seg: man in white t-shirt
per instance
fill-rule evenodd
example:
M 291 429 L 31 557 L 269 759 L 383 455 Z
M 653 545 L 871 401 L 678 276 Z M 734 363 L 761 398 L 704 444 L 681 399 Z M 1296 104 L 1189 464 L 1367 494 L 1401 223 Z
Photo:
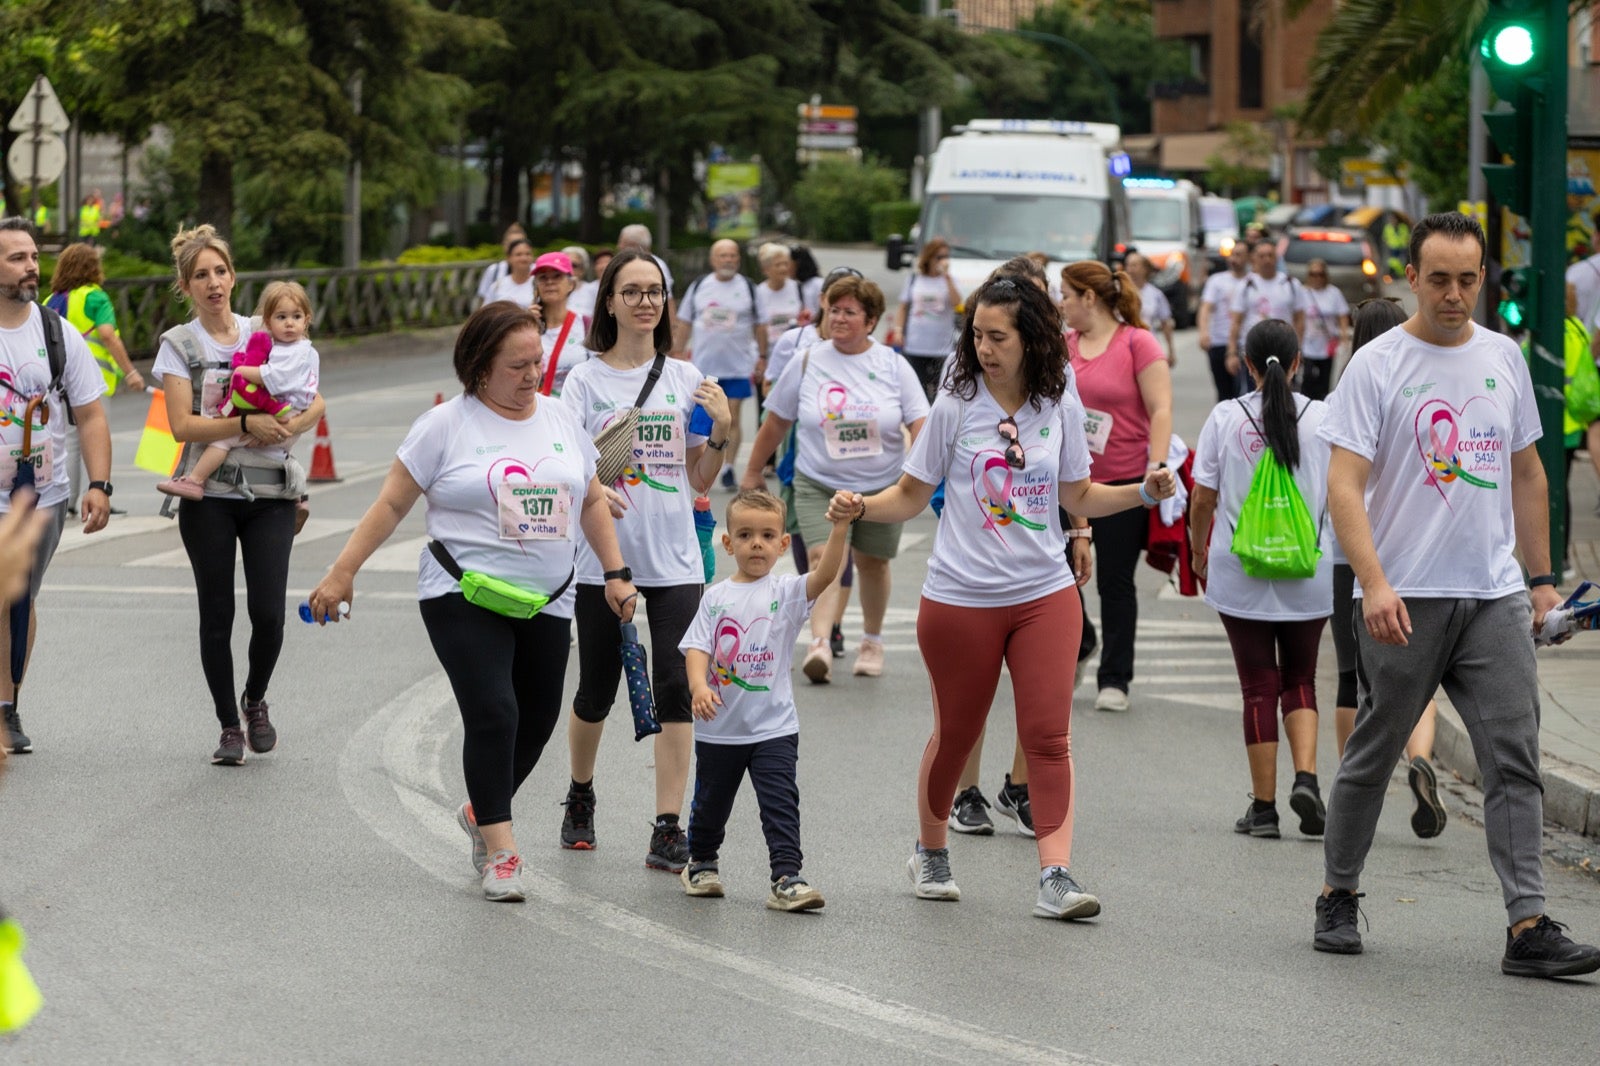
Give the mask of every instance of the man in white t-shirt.
M 1141 302 L 1141 315 L 1147 328 L 1152 332 L 1159 332 L 1164 339 L 1169 367 L 1175 366 L 1174 330 L 1175 322 L 1169 300 L 1163 292 L 1150 281 L 1151 269 L 1149 261 L 1140 253 L 1132 252 L 1126 256 L 1124 267 L 1139 291 Z
M 1475 219 L 1455 213 L 1430 215 L 1413 228 L 1406 276 L 1418 301 L 1417 314 L 1355 353 L 1317 434 L 1330 445 L 1329 502 L 1337 536 L 1358 581 L 1359 711 L 1329 796 L 1325 841 L 1325 883 L 1316 903 L 1315 948 L 1350 955 L 1362 951 L 1357 888 L 1394 768 L 1426 704 L 1441 681 L 1470 736 L 1482 779 L 1485 836 L 1509 917 L 1502 972 L 1535 977 L 1569 976 L 1600 970 L 1600 948 L 1572 943 L 1544 913 L 1538 683 L 1532 634 L 1561 599 L 1550 566 L 1547 484 L 1535 444 L 1542 434 L 1528 367 L 1514 341 L 1473 324 L 1471 317 L 1483 281 L 1486 238 Z M 1531 604 L 1515 553 L 1519 551 L 1530 572 Z
M 1205 348 L 1214 381 L 1218 402 L 1236 398 L 1252 390 L 1247 376 L 1242 367 L 1230 373 L 1226 366 L 1233 299 L 1249 275 L 1249 249 L 1243 241 L 1235 241 L 1227 259 L 1228 271 L 1211 274 L 1207 279 L 1201 293 L 1197 331 Z
M 1291 323 L 1302 342 L 1304 338 L 1306 300 L 1303 288 L 1299 282 L 1279 269 L 1277 250 L 1270 240 L 1259 240 L 1250 250 L 1251 273 L 1236 290 L 1230 309 L 1231 322 L 1224 367 L 1231 373 L 1238 373 L 1241 364 L 1239 353 L 1244 339 L 1256 323 L 1268 318 L 1277 318 Z
M 39 306 L 39 255 L 32 228 L 23 217 L 0 218 L 0 367 L 7 381 L 0 404 L 7 417 L 0 429 L 0 514 L 8 510 L 22 455 L 24 426 L 32 421 L 27 461 L 34 467 L 38 509 L 45 523 L 29 581 L 29 597 L 35 601 L 63 530 L 70 491 L 65 447 L 69 413 L 78 426 L 82 457 L 91 479 L 79 507 L 85 534 L 104 528 L 110 511 L 112 453 L 109 427 L 99 399 L 105 392 L 104 381 L 82 336 L 71 326 L 61 329 L 64 363 L 59 382 L 53 382 L 44 310 Z M 15 702 L 15 687 L 9 669 L 0 668 L 0 708 L 6 724 L 5 749 L 16 754 L 32 751 L 31 741 L 23 731 Z M 8 654 L 11 646 L 10 611 L 0 609 L 0 654 Z M 42 396 L 52 409 L 46 426 L 38 413 L 26 410 L 31 398 Z M 36 633 L 36 613 L 30 601 L 29 630 Z
M 736 488 L 733 466 L 741 441 L 741 402 L 753 395 L 755 382 L 761 380 L 767 353 L 767 328 L 758 316 L 755 282 L 739 274 L 740 252 L 736 242 L 725 239 L 713 243 L 708 256 L 713 273 L 697 278 L 685 291 L 679 309 L 685 317 L 675 321 L 675 344 L 705 376 L 716 377 L 729 402 L 732 418 L 721 481 L 725 490 Z
M 1576 289 L 1577 303 L 1576 314 L 1592 334 L 1600 330 L 1600 252 L 1574 263 L 1566 269 L 1565 280 Z

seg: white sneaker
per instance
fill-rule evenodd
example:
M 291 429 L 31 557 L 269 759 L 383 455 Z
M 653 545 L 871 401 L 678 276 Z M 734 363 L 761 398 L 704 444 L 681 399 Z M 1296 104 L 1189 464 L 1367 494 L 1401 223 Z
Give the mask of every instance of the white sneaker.
M 1033 914 L 1038 917 L 1067 920 L 1094 917 L 1100 913 L 1101 905 L 1097 898 L 1083 890 L 1066 869 L 1057 866 L 1041 883 Z
M 852 669 L 853 676 L 878 677 L 882 675 L 884 666 L 884 650 L 881 642 L 863 639 L 858 648 L 857 656 Z
M 1094 706 L 1096 710 L 1101 711 L 1124 712 L 1130 709 L 1130 701 L 1127 693 L 1114 687 L 1106 687 L 1099 690 Z
M 832 658 L 828 638 L 815 638 L 802 664 L 802 673 L 815 684 L 825 684 L 831 682 L 831 670 Z
M 482 882 L 483 892 L 486 899 L 497 902 L 521 902 L 526 899 L 522 882 L 520 857 L 511 851 L 502 849 L 493 853 L 483 869 Z
M 908 872 L 914 886 L 915 895 L 921 899 L 959 901 L 960 892 L 951 875 L 948 848 L 928 849 L 917 848 L 908 861 Z

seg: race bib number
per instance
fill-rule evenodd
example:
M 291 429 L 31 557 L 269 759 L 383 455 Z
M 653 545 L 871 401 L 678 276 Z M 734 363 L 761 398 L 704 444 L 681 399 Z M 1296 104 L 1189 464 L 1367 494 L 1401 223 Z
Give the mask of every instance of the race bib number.
M 230 393 L 233 370 L 227 366 L 222 368 L 208 368 L 203 371 L 201 401 L 201 414 L 206 417 L 218 417 Z
M 928 294 L 919 294 L 914 298 L 912 312 L 914 316 L 921 318 L 926 317 L 938 317 L 945 313 L 944 301 L 940 296 Z
M 641 410 L 637 423 L 633 455 L 637 462 L 683 466 L 686 461 L 686 444 L 680 420 L 680 412 L 672 409 Z
M 571 487 L 567 485 L 505 481 L 500 483 L 497 495 L 500 521 L 500 538 L 508 540 L 568 540 L 572 503 Z
M 47 439 L 41 442 L 33 444 L 27 460 L 34 469 L 35 483 L 41 487 L 48 484 L 53 478 L 53 462 L 51 442 Z M 22 459 L 22 449 L 20 443 L 15 446 L 8 446 L 0 458 L 0 483 L 9 489 L 15 486 Z
M 715 306 L 706 309 L 702 314 L 702 322 L 708 329 L 720 332 L 732 331 L 738 327 L 738 311 L 733 308 Z
M 879 456 L 883 450 L 878 423 L 870 420 L 840 420 L 825 422 L 824 430 L 827 452 L 830 458 L 836 460 L 848 460 Z
M 769 329 L 776 332 L 786 331 L 794 326 L 797 322 L 797 313 L 786 312 L 773 312 L 769 317 Z
M 1114 422 L 1113 416 L 1106 412 L 1085 408 L 1084 427 L 1089 450 L 1094 454 L 1104 454 Z

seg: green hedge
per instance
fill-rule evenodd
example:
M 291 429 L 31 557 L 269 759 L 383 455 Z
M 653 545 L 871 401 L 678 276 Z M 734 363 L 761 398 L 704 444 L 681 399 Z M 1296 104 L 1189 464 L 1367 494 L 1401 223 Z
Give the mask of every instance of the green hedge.
M 893 233 L 906 236 L 919 219 L 921 205 L 914 201 L 893 201 L 871 205 L 870 213 L 871 238 L 875 243 L 884 244 Z
M 905 194 L 905 175 L 899 170 L 868 163 L 826 162 L 812 167 L 793 188 L 792 199 L 796 219 L 805 235 L 816 240 L 853 242 L 870 240 L 873 236 L 872 211 L 874 205 L 899 200 Z

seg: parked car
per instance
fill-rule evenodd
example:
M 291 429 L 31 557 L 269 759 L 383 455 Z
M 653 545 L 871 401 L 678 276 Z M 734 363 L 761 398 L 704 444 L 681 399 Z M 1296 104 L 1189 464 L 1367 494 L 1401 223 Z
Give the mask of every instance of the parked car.
M 1385 293 L 1376 251 L 1364 232 L 1355 228 L 1296 229 L 1280 239 L 1278 245 L 1279 256 L 1285 270 L 1303 284 L 1306 280 L 1308 263 L 1319 258 L 1328 264 L 1329 283 L 1338 288 L 1352 306 L 1362 300 L 1391 293 Z
M 1226 269 L 1226 262 L 1234 244 L 1241 237 L 1237 211 L 1232 201 L 1221 197 L 1204 196 L 1200 201 L 1201 223 L 1205 236 L 1205 254 L 1209 273 Z

